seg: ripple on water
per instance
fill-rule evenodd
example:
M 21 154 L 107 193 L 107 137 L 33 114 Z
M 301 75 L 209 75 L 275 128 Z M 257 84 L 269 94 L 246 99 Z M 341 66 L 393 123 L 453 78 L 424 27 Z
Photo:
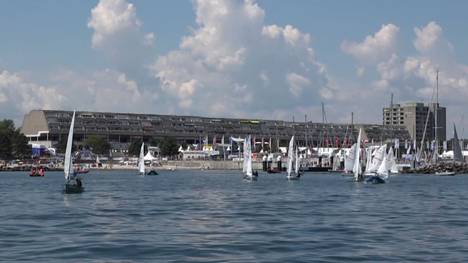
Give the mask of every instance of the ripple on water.
M 283 175 L 261 175 L 258 182 L 244 183 L 237 171 L 188 171 L 162 172 L 157 177 L 139 177 L 132 173 L 119 171 L 114 172 L 92 172 L 85 177 L 86 192 L 79 195 L 62 195 L 63 174 L 51 172 L 44 178 L 30 178 L 21 173 L 2 173 L 0 192 L 3 207 L 0 211 L 0 254 L 3 261 L 10 262 L 173 262 L 424 262 L 465 262 L 468 251 L 467 195 L 468 177 L 461 176 L 452 178 L 404 176 L 392 177 L 388 184 L 378 186 L 358 184 L 338 175 L 307 174 L 297 182 L 288 182 Z

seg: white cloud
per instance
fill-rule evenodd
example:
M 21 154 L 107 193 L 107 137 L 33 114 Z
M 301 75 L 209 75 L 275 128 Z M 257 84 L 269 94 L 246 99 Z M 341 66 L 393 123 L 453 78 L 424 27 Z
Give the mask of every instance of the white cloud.
M 302 93 L 303 89 L 310 85 L 310 80 L 307 78 L 298 74 L 294 73 L 288 73 L 286 76 L 287 82 L 289 87 L 289 91 L 296 97 L 299 97 Z
M 154 45 L 155 37 L 154 33 L 145 33 L 142 29 L 143 24 L 137 16 L 136 9 L 134 5 L 124 0 L 100 0 L 98 4 L 91 10 L 91 16 L 88 22 L 88 27 L 93 30 L 92 41 L 92 47 L 103 52 L 118 69 L 133 75 L 137 75 L 143 68 L 147 57 Z
M 136 10 L 133 4 L 128 3 L 124 0 L 101 0 L 96 7 L 91 10 L 91 17 L 88 23 L 88 27 L 93 29 L 94 33 L 92 37 L 92 46 L 96 48 L 104 46 L 108 40 L 112 40 L 117 36 L 121 34 L 127 34 L 139 30 L 142 23 L 139 20 L 136 15 Z
M 417 101 L 428 102 L 432 99 L 436 82 L 436 72 L 440 69 L 439 80 L 439 95 L 441 103 L 448 106 L 450 115 L 450 108 L 459 110 L 458 115 L 467 113 L 464 107 L 468 98 L 468 66 L 461 64 L 457 61 L 453 46 L 444 36 L 442 27 L 433 21 L 422 27 L 414 29 L 415 37 L 413 41 L 416 53 L 410 56 L 404 57 L 398 56 L 398 50 L 384 48 L 388 51 L 381 54 L 390 54 L 383 56 L 371 55 L 364 46 L 372 46 L 367 44 L 374 43 L 381 30 L 372 37 L 367 37 L 364 43 L 346 46 L 343 50 L 354 57 L 359 65 L 364 58 L 371 57 L 376 58 L 368 61 L 367 67 L 374 67 L 378 77 L 366 91 L 366 97 L 371 101 L 383 101 L 385 96 L 391 92 L 396 95 L 397 100 L 404 101 Z M 461 117 L 447 115 L 448 121 Z M 394 41 L 386 41 L 389 43 Z M 354 87 L 359 89 L 362 87 Z
M 326 68 L 316 60 L 309 35 L 290 25 L 283 27 L 276 25 L 265 25 L 264 20 L 265 12 L 254 1 L 198 0 L 194 1 L 197 26 L 191 35 L 185 36 L 180 44 L 180 48 L 158 58 L 152 67 L 153 74 L 161 83 L 161 89 L 167 101 L 177 101 L 171 105 L 172 109 L 177 110 L 173 105 L 177 105 L 184 113 L 199 114 L 239 116 L 241 115 L 254 116 L 265 114 L 272 119 L 271 112 L 294 111 L 332 95 L 335 89 L 331 87 L 329 77 Z
M 345 41 L 341 44 L 341 49 L 346 53 L 352 56 L 359 61 L 363 63 L 372 63 L 386 59 L 392 55 L 396 49 L 397 39 L 399 31 L 398 27 L 392 24 L 388 24 L 386 25 L 382 25 L 381 29 L 373 35 L 367 36 L 363 41 L 359 43 L 355 42 Z
M 25 113 L 33 109 L 50 109 L 62 106 L 66 101 L 66 98 L 58 92 L 56 88 L 43 86 L 30 82 L 19 75 L 5 70 L 0 70 L 0 111 L 7 115 L 3 117 L 11 118 L 18 122 L 23 115 Z

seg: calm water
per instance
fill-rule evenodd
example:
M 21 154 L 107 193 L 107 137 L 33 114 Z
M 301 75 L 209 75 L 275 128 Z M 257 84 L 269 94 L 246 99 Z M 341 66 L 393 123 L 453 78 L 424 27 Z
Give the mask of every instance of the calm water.
M 443 177 L 429 176 L 400 176 L 391 178 L 389 183 L 382 185 L 357 184 L 338 174 L 306 174 L 300 181 L 287 182 L 283 175 L 260 175 L 259 181 L 251 183 L 242 181 L 238 172 L 229 171 L 187 171 L 161 172 L 159 176 L 140 177 L 129 172 L 92 172 L 84 177 L 86 190 L 83 194 L 62 195 L 63 174 L 50 172 L 43 178 L 30 178 L 24 173 L 0 173 L 0 261 L 9 262 L 220 262 L 343 262 L 347 261 L 368 262 L 406 262 L 410 261 L 455 262 L 466 262 L 468 258 L 468 176 Z

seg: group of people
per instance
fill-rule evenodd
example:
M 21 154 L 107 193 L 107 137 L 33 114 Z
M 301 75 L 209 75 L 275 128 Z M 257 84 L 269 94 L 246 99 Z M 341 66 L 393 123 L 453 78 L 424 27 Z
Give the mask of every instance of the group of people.
M 41 166 L 37 167 L 32 167 L 31 171 L 30 176 L 45 176 L 45 168 Z

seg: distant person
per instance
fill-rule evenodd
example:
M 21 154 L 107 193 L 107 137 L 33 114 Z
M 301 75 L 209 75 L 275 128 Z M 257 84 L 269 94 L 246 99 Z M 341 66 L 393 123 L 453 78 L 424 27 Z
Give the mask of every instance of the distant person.
M 81 188 L 82 187 L 82 183 L 80 179 L 78 178 L 74 179 L 76 180 L 77 187 Z

